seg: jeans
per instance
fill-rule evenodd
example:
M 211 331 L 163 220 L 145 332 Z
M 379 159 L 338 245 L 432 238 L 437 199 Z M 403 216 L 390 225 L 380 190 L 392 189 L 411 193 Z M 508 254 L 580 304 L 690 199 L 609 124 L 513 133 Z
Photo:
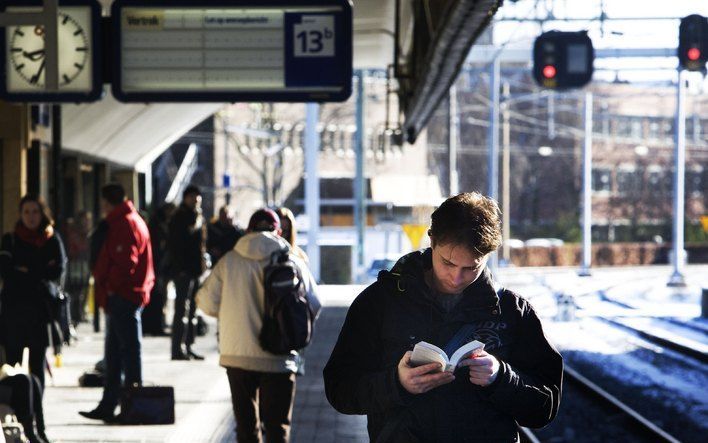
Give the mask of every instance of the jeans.
M 236 433 L 237 443 L 261 443 L 261 423 L 264 429 L 267 443 L 285 443 L 289 442 L 295 387 L 295 373 L 269 373 L 243 370 L 239 368 L 226 367 L 232 398 L 232 404 L 237 425 Z
M 103 397 L 98 407 L 112 413 L 120 401 L 122 378 L 126 387 L 135 384 L 142 385 L 141 342 L 142 335 L 141 326 L 141 316 L 142 308 L 118 295 L 110 295 L 107 302 L 106 325 L 106 332 L 104 357 L 106 366 L 106 375 L 104 385 Z
M 175 356 L 185 351 L 181 348 L 184 342 L 188 350 L 194 342 L 195 332 L 195 318 L 196 306 L 195 297 L 198 286 L 198 279 L 186 274 L 181 274 L 173 279 L 174 281 L 176 294 L 172 327 L 172 355 Z

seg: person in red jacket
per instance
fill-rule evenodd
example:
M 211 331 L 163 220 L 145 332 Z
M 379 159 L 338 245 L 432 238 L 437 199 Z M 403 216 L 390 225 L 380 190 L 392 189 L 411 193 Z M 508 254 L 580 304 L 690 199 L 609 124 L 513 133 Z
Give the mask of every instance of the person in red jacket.
M 101 205 L 108 227 L 108 232 L 93 270 L 93 274 L 96 284 L 96 292 L 97 302 L 106 310 L 106 336 L 104 354 L 106 365 L 106 374 L 102 399 L 94 410 L 79 412 L 83 417 L 111 422 L 120 421 L 114 413 L 120 397 L 122 375 L 125 386 L 140 385 L 142 381 L 141 348 L 141 314 L 143 307 L 149 302 L 149 295 L 154 283 L 154 274 L 150 236 L 147 226 L 130 201 L 126 200 L 124 188 L 119 184 L 108 184 L 103 187 L 101 193 Z

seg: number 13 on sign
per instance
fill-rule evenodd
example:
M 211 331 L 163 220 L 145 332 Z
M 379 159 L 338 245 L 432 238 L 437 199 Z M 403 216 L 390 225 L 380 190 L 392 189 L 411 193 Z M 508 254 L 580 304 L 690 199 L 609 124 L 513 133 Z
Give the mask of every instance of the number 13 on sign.
M 294 25 L 294 57 L 333 57 L 335 53 L 334 15 L 303 15 L 300 23 Z

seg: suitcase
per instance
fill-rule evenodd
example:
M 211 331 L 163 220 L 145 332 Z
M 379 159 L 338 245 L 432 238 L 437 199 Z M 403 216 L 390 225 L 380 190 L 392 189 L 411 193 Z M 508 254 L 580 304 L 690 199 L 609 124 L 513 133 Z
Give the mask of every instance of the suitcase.
M 174 405 L 174 389 L 170 386 L 134 386 L 124 388 L 121 399 L 121 411 L 120 416 L 122 424 L 172 424 L 175 422 Z
M 78 378 L 79 386 L 84 387 L 103 387 L 105 378 L 104 373 L 96 371 L 86 371 Z

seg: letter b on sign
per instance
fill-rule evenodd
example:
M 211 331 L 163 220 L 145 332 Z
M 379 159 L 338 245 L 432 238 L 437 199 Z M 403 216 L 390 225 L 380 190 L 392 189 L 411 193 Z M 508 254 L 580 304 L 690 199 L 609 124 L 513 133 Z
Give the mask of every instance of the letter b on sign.
M 331 15 L 303 15 L 300 23 L 294 25 L 294 57 L 333 57 L 335 53 L 334 17 Z

